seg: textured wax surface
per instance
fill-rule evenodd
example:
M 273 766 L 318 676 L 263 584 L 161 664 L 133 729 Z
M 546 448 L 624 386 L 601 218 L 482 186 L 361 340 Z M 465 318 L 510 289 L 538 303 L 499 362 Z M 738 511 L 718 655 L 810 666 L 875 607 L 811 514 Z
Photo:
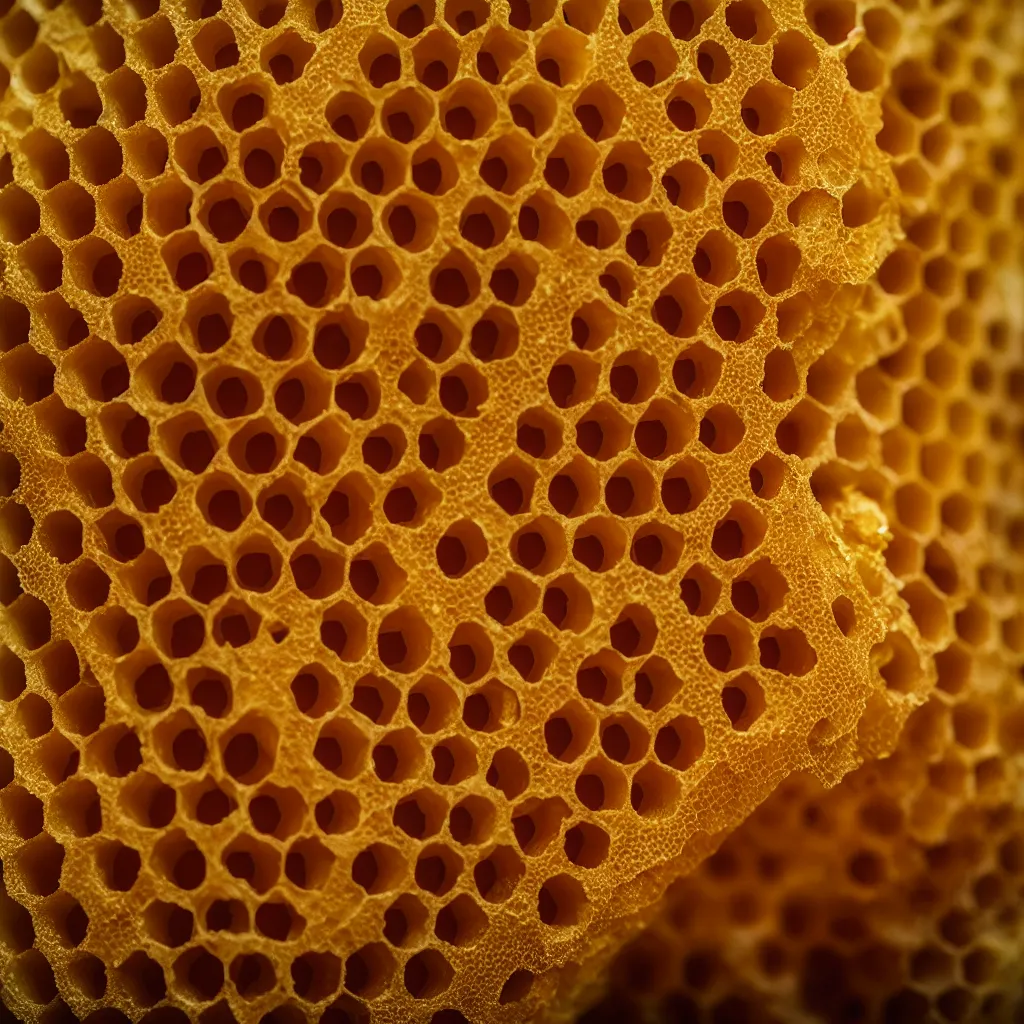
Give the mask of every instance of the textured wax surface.
M 1013 3 L 880 7 L 864 16 L 869 38 L 891 66 L 883 105 L 891 132 L 886 143 L 902 186 L 901 241 L 874 276 L 875 315 L 930 308 L 927 332 L 908 320 L 846 386 L 858 405 L 833 459 L 816 474 L 815 490 L 827 509 L 848 486 L 872 496 L 893 526 L 884 556 L 923 635 L 935 645 L 930 657 L 920 643 L 900 644 L 888 666 L 935 678 L 934 695 L 910 717 L 893 756 L 861 767 L 829 792 L 808 777 L 792 776 L 694 874 L 673 886 L 650 929 L 623 950 L 604 980 L 608 994 L 576 1018 L 582 1024 L 609 1022 L 967 1022 L 1024 1020 L 1024 613 L 1024 477 L 1021 458 L 1024 439 L 1024 288 L 1021 280 L 1024 11 Z M 981 524 L 981 538 L 964 530 Z
M 985 494 L 1012 490 L 1018 425 L 995 411 L 1018 391 L 1020 310 L 1012 311 L 1016 156 L 1009 83 L 1021 27 L 994 3 L 978 7 L 989 52 L 951 55 L 930 71 L 927 45 L 961 4 L 927 16 L 845 0 L 692 2 L 337 0 L 0 1 L 0 236 L 1 592 L 0 743 L 3 997 L 19 1018 L 42 1021 L 100 1011 L 151 1021 L 513 1021 L 566 1012 L 673 879 L 691 871 L 791 773 L 830 787 L 865 760 L 890 753 L 908 714 L 972 656 L 962 631 L 1013 632 L 1015 577 L 998 611 L 968 579 L 996 556 Z M 1014 512 L 1003 514 L 1008 547 L 1022 542 Z

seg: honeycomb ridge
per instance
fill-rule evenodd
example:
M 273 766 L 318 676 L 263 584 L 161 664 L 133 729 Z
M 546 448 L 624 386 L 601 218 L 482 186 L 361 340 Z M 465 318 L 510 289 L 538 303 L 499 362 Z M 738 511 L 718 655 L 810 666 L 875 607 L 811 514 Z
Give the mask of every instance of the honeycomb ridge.
M 675 884 L 648 928 L 624 949 L 598 982 L 606 994 L 573 1018 L 584 1024 L 607 1021 L 888 1022 L 1019 1021 L 1024 1010 L 1022 905 L 1024 661 L 1021 629 L 1024 582 L 1021 456 L 1024 343 L 1022 336 L 1021 124 L 1023 119 L 1021 11 L 1009 4 L 901 4 L 874 5 L 869 40 L 885 52 L 887 144 L 902 189 L 901 240 L 877 270 L 864 316 L 877 323 L 895 320 L 886 345 L 859 366 L 846 387 L 853 403 L 843 424 L 847 439 L 813 482 L 824 508 L 838 508 L 866 494 L 891 525 L 884 556 L 927 646 L 891 633 L 879 651 L 878 669 L 890 677 L 934 677 L 934 693 L 910 716 L 893 755 L 862 766 L 829 791 L 807 776 L 793 775 L 691 876 Z

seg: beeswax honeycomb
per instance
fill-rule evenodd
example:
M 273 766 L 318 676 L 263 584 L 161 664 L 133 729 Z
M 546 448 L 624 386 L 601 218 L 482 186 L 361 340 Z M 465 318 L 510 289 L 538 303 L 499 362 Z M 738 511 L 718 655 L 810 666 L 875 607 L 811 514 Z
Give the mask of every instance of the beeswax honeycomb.
M 947 259 L 935 288 L 897 301 L 918 273 L 901 240 L 905 205 L 925 198 L 928 168 L 902 156 L 917 130 L 885 97 L 900 20 L 841 0 L 795 3 L 356 0 L 17 0 L 1 7 L 0 202 L 4 649 L 0 669 L 4 1000 L 19 1019 L 449 1022 L 530 1019 L 574 1005 L 576 991 L 675 879 L 691 870 L 794 771 L 832 785 L 864 760 L 886 754 L 935 679 L 913 661 L 942 656 L 945 598 L 903 570 L 934 499 L 917 475 L 890 495 L 887 447 L 870 439 L 896 390 L 870 378 L 907 332 L 919 347 L 970 316 L 940 289 L 985 289 Z M 997 185 L 962 190 L 994 224 L 985 241 L 996 265 L 1014 255 Z M 933 431 L 940 401 L 924 383 L 901 396 L 909 431 Z M 987 533 L 952 489 L 941 505 L 944 523 L 981 546 Z M 951 122 L 984 138 L 983 107 L 965 90 L 950 93 Z M 938 163 L 956 137 L 937 120 L 923 159 Z M 905 92 L 930 118 L 911 68 Z M 865 410 L 859 433 L 850 381 Z
M 878 323 L 894 322 L 889 343 L 858 367 L 842 387 L 845 416 L 835 425 L 835 456 L 816 470 L 812 484 L 826 510 L 859 491 L 882 509 L 893 531 L 883 554 L 928 648 L 893 634 L 883 676 L 934 678 L 934 694 L 910 717 L 894 755 L 861 767 L 830 791 L 799 774 L 786 781 L 695 874 L 676 884 L 649 929 L 626 947 L 601 983 L 609 990 L 578 1021 L 887 1022 L 1019 1021 L 1024 1013 L 1024 810 L 1021 769 L 1024 750 L 1024 617 L 1024 522 L 1022 464 L 1024 377 L 1020 139 L 1024 100 L 1022 10 L 1015 4 L 918 4 L 876 5 L 862 16 L 873 54 L 888 66 L 882 146 L 891 155 L 901 187 L 901 239 L 876 272 L 869 309 Z

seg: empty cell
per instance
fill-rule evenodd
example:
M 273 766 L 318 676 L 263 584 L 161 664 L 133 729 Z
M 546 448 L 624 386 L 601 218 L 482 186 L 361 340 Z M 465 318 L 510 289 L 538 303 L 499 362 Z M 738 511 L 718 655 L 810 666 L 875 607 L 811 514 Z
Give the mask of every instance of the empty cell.
M 663 175 L 661 181 L 662 187 L 668 200 L 672 205 L 689 212 L 695 211 L 704 205 L 709 174 L 703 165 L 693 161 L 684 160 L 670 167 Z
M 543 727 L 544 740 L 549 754 L 562 762 L 572 762 L 581 756 L 586 752 L 595 733 L 596 727 L 594 716 L 579 701 L 572 701 L 549 717 Z
M 59 107 L 66 121 L 72 128 L 83 129 L 95 125 L 103 109 L 102 102 L 94 83 L 82 73 L 75 73 L 69 77 L 68 83 L 62 90 L 59 97 Z
M 668 120 L 679 131 L 688 133 L 704 127 L 711 113 L 711 103 L 699 82 L 689 81 L 675 87 L 666 102 L 665 108 Z
M 32 179 L 38 187 L 45 190 L 67 179 L 70 173 L 70 160 L 64 145 L 56 138 L 42 129 L 37 129 L 27 133 L 22 139 L 20 145 L 27 162 L 28 171 Z
M 287 31 L 264 47 L 261 53 L 261 63 L 270 73 L 278 85 L 284 85 L 298 80 L 302 75 L 306 65 L 315 52 L 315 47 L 293 31 Z
M 542 601 L 542 612 L 556 628 L 581 632 L 590 624 L 593 614 L 593 606 L 589 593 L 580 581 L 573 576 L 563 576 L 552 582 L 545 590 Z
M 217 71 L 237 65 L 239 58 L 239 50 L 232 27 L 220 18 L 208 20 L 192 38 L 192 45 L 197 55 L 206 68 L 211 71 Z
M 769 39 L 775 30 L 775 24 L 767 7 L 761 0 L 733 0 L 726 8 L 726 24 L 731 33 L 738 39 L 758 44 L 763 43 Z
M 756 265 L 760 282 L 769 295 L 777 296 L 791 288 L 802 258 L 800 250 L 796 243 L 788 236 L 780 235 L 767 239 L 758 250 Z
M 852 0 L 809 0 L 805 7 L 805 13 L 809 24 L 815 33 L 830 45 L 837 45 L 845 41 L 856 24 L 856 6 Z
M 634 811 L 643 817 L 656 817 L 671 814 L 679 804 L 681 789 L 678 779 L 659 765 L 652 763 L 648 763 L 639 769 L 633 778 L 630 790 L 630 803 Z
M 695 274 L 702 280 L 714 285 L 721 286 L 733 279 L 739 271 L 736 247 L 724 233 L 713 229 L 705 233 L 696 246 L 692 260 Z
M 727 614 L 716 619 L 709 624 L 702 640 L 704 657 L 711 666 L 718 671 L 725 672 L 741 667 L 749 661 L 752 647 L 752 639 L 749 629 L 743 621 L 735 616 Z
M 745 425 L 733 408 L 724 404 L 719 404 L 709 408 L 699 425 L 698 436 L 701 444 L 716 454 L 726 454 L 738 446 L 746 433 Z
M 557 28 L 543 34 L 536 48 L 536 66 L 538 74 L 544 79 L 556 87 L 566 87 L 575 83 L 588 71 L 589 57 L 585 42 L 577 33 Z
M 704 731 L 698 720 L 692 716 L 680 715 L 661 728 L 655 737 L 654 750 L 657 758 L 665 764 L 680 771 L 684 771 L 695 763 L 703 754 L 705 747 L 705 736 Z
M 596 142 L 611 138 L 618 134 L 624 114 L 624 103 L 616 92 L 603 82 L 597 82 L 584 89 L 575 103 L 574 110 L 576 118 L 584 132 Z M 608 166 L 614 166 L 619 162 L 610 157 Z
M 733 502 L 729 512 L 714 528 L 711 545 L 713 552 L 722 560 L 733 560 L 744 556 L 757 548 L 763 539 L 767 530 L 767 522 L 763 515 L 752 506 L 745 502 Z
M 748 673 L 742 673 L 735 677 L 722 689 L 721 700 L 723 710 L 735 731 L 747 731 L 764 712 L 766 704 L 763 689 L 754 676 Z
M 785 463 L 775 455 L 767 451 L 751 468 L 749 476 L 751 484 L 751 489 L 756 497 L 769 501 L 777 495 L 785 478 Z
M 475 30 L 484 26 L 490 17 L 490 6 L 483 0 L 445 0 L 444 13 L 444 19 L 460 35 L 466 35 Z
M 190 68 L 176 64 L 158 78 L 153 88 L 153 94 L 164 119 L 170 127 L 177 126 L 189 120 L 199 109 L 202 97 L 198 84 Z M 245 95 L 236 100 L 230 114 L 229 122 L 238 132 L 256 122 L 262 114 L 255 111 L 254 105 L 263 103 L 262 97 Z
M 576 687 L 582 697 L 604 705 L 613 704 L 622 693 L 622 679 L 625 667 L 619 655 L 615 652 L 606 650 L 585 659 L 576 671 Z
M 762 667 L 775 670 L 787 675 L 807 675 L 817 662 L 817 655 L 801 630 L 795 627 L 787 628 L 769 627 L 762 631 L 758 644 Z
M 828 414 L 809 399 L 804 399 L 787 414 L 776 429 L 776 441 L 780 450 L 786 454 L 807 458 L 813 455 L 815 451 L 824 440 L 830 426 Z
M 559 875 L 547 880 L 540 889 L 538 897 L 538 913 L 541 921 L 546 925 L 554 927 L 568 927 L 580 924 L 587 912 L 588 899 L 581 883 L 570 875 Z
M 727 226 L 737 234 L 744 238 L 751 238 L 758 234 L 771 218 L 773 213 L 773 205 L 771 199 L 760 183 L 747 178 L 733 184 L 726 193 L 722 203 L 722 216 Z
M 751 293 L 736 289 L 719 298 L 712 313 L 712 325 L 716 334 L 724 341 L 740 343 L 747 341 L 752 337 L 763 319 L 766 311 L 764 305 Z
M 38 204 L 32 196 L 18 185 L 8 184 L 0 192 L 0 234 L 7 243 L 19 244 L 29 238 L 40 228 L 40 213 Z
M 666 80 L 677 70 L 678 56 L 672 42 L 658 32 L 650 32 L 637 38 L 629 52 L 627 61 L 634 78 L 642 85 L 650 88 Z
M 488 134 L 497 114 L 494 102 L 489 91 L 470 82 L 467 82 L 449 92 L 440 105 L 439 118 L 446 132 L 458 141 L 467 141 L 480 138 Z

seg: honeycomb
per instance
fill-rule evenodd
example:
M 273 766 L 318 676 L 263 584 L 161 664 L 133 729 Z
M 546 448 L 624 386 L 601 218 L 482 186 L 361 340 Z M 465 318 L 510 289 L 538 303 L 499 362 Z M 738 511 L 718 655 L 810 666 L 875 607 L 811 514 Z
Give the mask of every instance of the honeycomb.
M 770 814 L 794 792 L 839 805 L 870 771 L 896 780 L 912 725 L 889 760 L 904 723 L 944 713 L 975 737 L 980 774 L 1012 791 L 1013 765 L 995 755 L 996 683 L 975 694 L 973 676 L 1001 681 L 995 634 L 1019 651 L 1019 445 L 1019 296 L 1015 130 L 1007 103 L 1022 28 L 1012 5 L 942 3 L 934 13 L 834 1 L 624 0 L 0 0 L 0 445 L 3 647 L 0 657 L 0 975 L 8 1010 L 23 1021 L 485 1022 L 570 1012 L 594 975 L 676 880 L 665 908 L 743 843 L 779 841 Z M 936 24 L 956 16 L 980 48 L 972 64 Z M 725 911 L 699 929 L 734 951 Z M 1003 744 L 1021 746 L 1021 716 L 1006 713 Z M 934 42 L 944 64 L 906 55 Z M 800 857 L 826 856 L 800 835 Z
M 891 530 L 883 556 L 919 630 L 920 640 L 891 634 L 878 671 L 935 680 L 931 697 L 910 716 L 893 755 L 863 765 L 830 791 L 801 772 L 790 777 L 690 876 L 674 883 L 652 924 L 622 950 L 603 979 L 604 997 L 575 1018 L 582 1024 L 617 1021 L 686 1022 L 1018 1022 L 1024 1019 L 1024 541 L 1024 289 L 1021 278 L 1024 9 L 1014 4 L 915 4 L 876 6 L 863 15 L 867 38 L 887 62 L 882 148 L 891 154 L 901 186 L 901 238 L 876 272 L 864 317 L 894 325 L 888 345 L 858 366 L 843 385 L 849 412 L 835 427 L 835 454 L 814 471 L 811 485 L 826 511 L 859 493 L 882 510 Z

